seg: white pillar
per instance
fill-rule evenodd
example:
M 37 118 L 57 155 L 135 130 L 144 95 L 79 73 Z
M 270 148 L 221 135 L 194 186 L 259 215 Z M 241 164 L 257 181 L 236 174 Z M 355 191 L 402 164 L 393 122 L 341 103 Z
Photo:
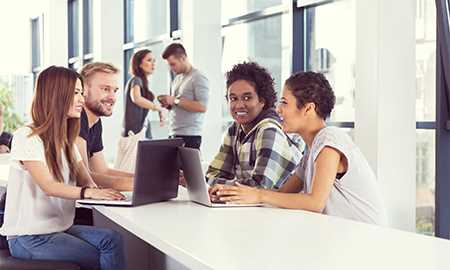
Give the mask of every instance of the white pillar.
M 203 158 L 207 161 L 211 160 L 218 151 L 221 142 L 222 132 L 222 104 L 225 94 L 224 78 L 221 69 L 222 42 L 221 41 L 221 12 L 220 1 L 202 0 L 184 0 L 181 7 L 183 12 L 182 19 L 182 41 L 187 51 L 188 56 L 193 65 L 206 75 L 210 84 L 210 89 L 208 109 L 205 118 L 202 137 L 202 152 Z
M 67 13 L 68 15 L 67 6 L 67 1 L 53 0 L 48 0 L 45 10 L 43 13 L 43 32 L 42 30 L 44 44 L 43 45 L 43 56 L 42 67 L 45 68 L 51 65 L 67 66 L 68 62 L 68 42 Z
M 357 0 L 356 5 L 356 96 L 355 139 L 375 171 L 382 188 L 390 221 L 392 227 L 411 231 L 415 231 L 415 187 L 416 149 L 415 109 L 415 1 L 405 0 L 392 1 L 388 0 Z
M 118 83 L 120 90 L 117 94 L 117 100 L 114 106 L 114 110 L 112 116 L 102 118 L 103 130 L 103 136 L 104 152 L 108 162 L 113 162 L 117 149 L 118 142 L 122 128 L 123 108 L 123 73 L 128 71 L 122 70 L 124 66 L 123 59 L 124 59 L 122 47 L 123 45 L 124 21 L 123 14 L 124 9 L 122 0 L 97 0 L 93 2 L 93 47 L 94 61 L 107 62 L 112 64 L 121 69 L 118 78 Z

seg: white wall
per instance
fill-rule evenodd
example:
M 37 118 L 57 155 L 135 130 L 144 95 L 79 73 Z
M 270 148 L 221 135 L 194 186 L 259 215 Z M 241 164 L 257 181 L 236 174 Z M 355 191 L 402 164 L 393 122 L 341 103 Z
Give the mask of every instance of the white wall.
M 31 60 L 31 23 L 29 19 L 29 15 L 25 12 L 20 12 L 22 7 L 24 6 L 24 0 L 18 0 L 16 1 L 0 1 L 0 9 L 2 13 L 0 17 L 0 32 L 2 36 L 2 41 L 0 44 L 0 74 L 11 74 L 9 73 L 20 74 L 30 72 Z
M 43 19 L 44 21 L 44 41 L 43 52 L 44 56 L 43 63 L 44 68 L 51 65 L 67 66 L 68 60 L 68 38 L 67 15 L 67 1 L 55 0 L 48 0 L 45 6 L 44 4 L 45 11 Z
M 411 231 L 415 231 L 415 195 L 416 154 L 415 103 L 415 1 L 407 0 L 357 0 L 356 5 L 356 93 L 355 140 L 375 170 L 385 196 L 391 226 L 397 228 Z

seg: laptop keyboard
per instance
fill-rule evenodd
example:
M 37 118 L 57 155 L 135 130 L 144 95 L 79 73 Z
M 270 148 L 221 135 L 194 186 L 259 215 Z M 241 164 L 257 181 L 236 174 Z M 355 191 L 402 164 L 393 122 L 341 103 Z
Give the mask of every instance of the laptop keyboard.
M 132 201 L 132 199 L 133 193 L 131 192 L 121 192 L 125 197 L 124 201 Z

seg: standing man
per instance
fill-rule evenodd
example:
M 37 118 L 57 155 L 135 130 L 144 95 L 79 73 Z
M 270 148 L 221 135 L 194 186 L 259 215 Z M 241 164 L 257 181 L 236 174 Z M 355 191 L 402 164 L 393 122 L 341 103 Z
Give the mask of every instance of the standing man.
M 201 135 L 204 116 L 207 108 L 209 93 L 209 86 L 208 79 L 197 69 L 193 67 L 189 61 L 184 46 L 178 43 L 172 43 L 163 52 L 162 56 L 167 62 L 172 72 L 176 74 L 171 86 L 170 95 L 160 95 L 158 99 L 162 106 L 170 110 L 169 119 L 169 136 L 172 138 L 176 137 L 183 138 L 185 142 L 185 146 L 199 149 L 201 144 Z
M 112 65 L 107 63 L 96 62 L 85 65 L 80 72 L 84 82 L 84 89 L 86 93 L 84 109 L 81 114 L 80 123 L 80 131 L 79 136 L 76 141 L 77 146 L 87 168 L 88 168 L 93 179 L 99 186 L 112 188 L 121 191 L 129 191 L 133 190 L 133 174 L 109 168 L 105 160 L 103 153 L 102 127 L 101 116 L 111 116 L 114 103 L 116 102 L 116 93 L 119 89 L 117 79 L 118 73 L 118 69 Z

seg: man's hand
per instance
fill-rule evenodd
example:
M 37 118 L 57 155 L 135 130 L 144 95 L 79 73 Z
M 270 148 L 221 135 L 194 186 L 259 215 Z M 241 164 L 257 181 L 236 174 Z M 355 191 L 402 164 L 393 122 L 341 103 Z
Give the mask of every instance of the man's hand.
M 180 185 L 186 188 L 187 187 L 187 183 L 182 170 L 180 170 L 179 175 L 179 185 Z
M 0 145 L 0 154 L 8 153 L 10 152 L 10 148 L 9 150 L 8 146 L 4 145 Z
M 157 97 L 158 100 L 161 104 L 161 106 L 168 109 L 173 106 L 175 98 L 174 96 L 166 95 L 161 95 Z

